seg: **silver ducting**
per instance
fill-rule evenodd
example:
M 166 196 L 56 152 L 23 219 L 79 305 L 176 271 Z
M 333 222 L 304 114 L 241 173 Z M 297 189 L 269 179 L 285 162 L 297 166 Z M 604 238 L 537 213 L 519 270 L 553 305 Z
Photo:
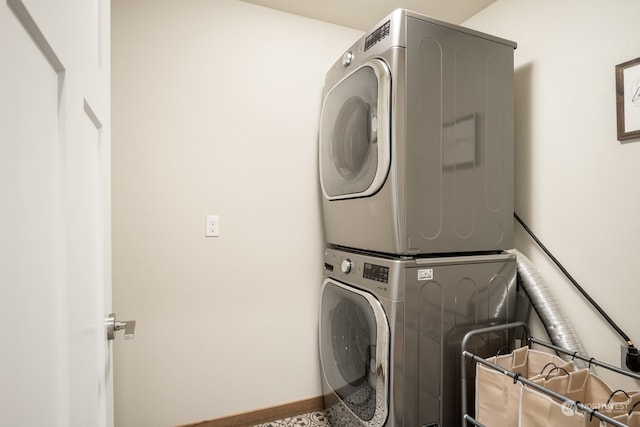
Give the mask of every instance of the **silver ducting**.
M 516 249 L 507 251 L 517 256 L 517 267 L 522 286 L 530 301 L 534 309 L 540 318 L 552 343 L 560 347 L 571 350 L 584 355 L 586 352 L 580 339 L 569 320 L 565 315 L 560 305 L 547 286 L 539 272 L 528 258 Z M 577 359 L 574 362 L 577 367 L 582 367 L 587 365 Z M 568 356 L 560 355 L 569 360 L 572 358 Z

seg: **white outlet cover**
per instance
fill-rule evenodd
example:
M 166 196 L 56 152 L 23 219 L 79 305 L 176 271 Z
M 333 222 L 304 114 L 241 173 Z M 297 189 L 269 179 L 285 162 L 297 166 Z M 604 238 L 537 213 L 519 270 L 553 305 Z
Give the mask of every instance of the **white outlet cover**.
M 220 219 L 219 215 L 206 215 L 205 233 L 205 237 L 220 237 Z

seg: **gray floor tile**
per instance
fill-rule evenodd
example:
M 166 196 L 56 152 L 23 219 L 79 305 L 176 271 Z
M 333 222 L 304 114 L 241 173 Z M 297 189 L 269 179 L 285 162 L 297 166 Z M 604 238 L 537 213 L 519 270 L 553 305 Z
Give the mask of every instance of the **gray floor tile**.
M 324 412 L 320 411 L 321 412 L 314 412 L 274 421 L 254 426 L 255 427 L 331 427 L 326 417 Z

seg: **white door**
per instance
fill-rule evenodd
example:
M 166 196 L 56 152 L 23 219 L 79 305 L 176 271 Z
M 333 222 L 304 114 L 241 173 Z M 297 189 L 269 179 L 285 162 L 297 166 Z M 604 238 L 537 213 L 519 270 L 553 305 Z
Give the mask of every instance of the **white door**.
M 109 0 L 5 0 L 0 3 L 0 204 L 0 323 L 2 330 L 0 349 L 0 425 L 16 427 L 46 426 L 71 427 L 113 426 L 111 350 L 105 335 L 104 319 L 111 307 L 110 212 L 110 193 Z

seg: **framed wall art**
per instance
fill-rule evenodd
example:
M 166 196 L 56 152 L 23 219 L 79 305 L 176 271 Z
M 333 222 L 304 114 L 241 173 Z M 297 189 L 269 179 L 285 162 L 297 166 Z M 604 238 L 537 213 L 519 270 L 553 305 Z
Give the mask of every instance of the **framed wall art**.
M 631 139 L 640 138 L 640 57 L 615 66 L 616 80 L 616 95 L 617 117 L 617 138 L 619 141 Z

